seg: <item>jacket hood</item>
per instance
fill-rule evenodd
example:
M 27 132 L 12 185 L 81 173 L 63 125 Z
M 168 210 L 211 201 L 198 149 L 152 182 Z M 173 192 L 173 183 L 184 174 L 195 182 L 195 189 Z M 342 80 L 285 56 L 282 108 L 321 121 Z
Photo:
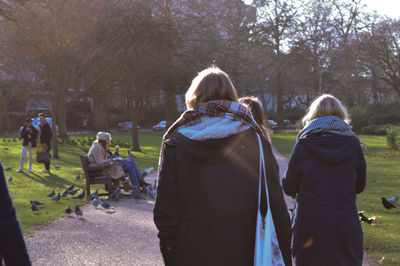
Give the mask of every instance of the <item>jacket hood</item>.
M 245 147 L 245 142 L 250 134 L 255 134 L 251 128 L 246 130 L 229 136 L 224 138 L 213 139 L 199 140 L 194 140 L 189 138 L 178 132 L 176 132 L 172 135 L 170 139 L 166 140 L 165 144 L 177 147 L 187 156 L 189 156 L 196 160 L 206 163 L 219 163 L 223 161 L 227 160 L 243 150 Z
M 312 136 L 299 140 L 311 154 L 327 163 L 332 164 L 337 164 L 343 161 L 350 159 L 355 156 L 359 149 L 360 143 L 358 138 L 354 136 L 349 136 L 331 135 L 329 136 Z

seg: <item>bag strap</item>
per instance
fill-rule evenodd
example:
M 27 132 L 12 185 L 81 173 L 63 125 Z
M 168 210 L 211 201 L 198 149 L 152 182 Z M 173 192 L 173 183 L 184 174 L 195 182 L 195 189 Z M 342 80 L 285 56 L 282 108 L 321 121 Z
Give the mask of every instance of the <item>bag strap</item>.
M 263 147 L 260 135 L 257 133 L 256 132 L 257 136 L 259 145 L 259 188 L 258 205 L 258 209 L 260 212 L 261 200 L 262 183 L 261 181 L 263 177 L 264 181 L 264 184 L 263 189 L 265 189 L 266 201 L 268 205 L 268 208 L 267 213 L 269 210 L 269 195 L 267 186 L 266 171 L 264 156 Z M 266 215 L 264 216 L 263 217 L 263 225 L 265 224 L 264 221 Z

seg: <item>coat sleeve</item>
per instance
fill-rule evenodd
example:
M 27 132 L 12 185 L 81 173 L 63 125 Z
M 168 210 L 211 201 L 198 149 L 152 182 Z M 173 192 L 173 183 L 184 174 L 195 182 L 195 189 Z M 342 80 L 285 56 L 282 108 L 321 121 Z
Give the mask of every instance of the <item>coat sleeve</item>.
M 356 193 L 360 193 L 365 189 L 366 183 L 366 162 L 360 146 L 360 148 L 358 153 L 359 161 L 357 168 L 356 190 Z
M 28 138 L 28 127 L 24 126 L 21 132 L 21 138 L 23 139 Z
M 38 131 L 33 125 L 32 127 L 32 139 L 35 140 L 36 140 L 36 139 L 38 135 Z
M 294 147 L 291 155 L 288 162 L 288 167 L 283 177 L 282 178 L 282 182 L 283 188 L 285 193 L 290 196 L 295 197 L 298 192 L 302 177 L 300 172 L 298 159 L 299 160 L 300 159 L 299 152 L 299 142 L 297 142 Z
M 154 210 L 154 221 L 159 232 L 158 236 L 160 240 L 160 249 L 166 266 L 169 266 L 173 264 L 176 234 L 178 223 L 178 211 L 177 188 L 177 180 L 173 148 L 169 145 L 163 144 L 163 146 L 160 157 L 160 167 L 158 177 L 157 197 Z
M 8 192 L 4 174 L 3 167 L 0 161 L 0 237 L 0 254 L 3 258 L 6 265 L 31 265 L 31 264 L 19 223 L 17 219 L 15 209 L 12 203 L 11 198 Z
M 271 211 L 274 222 L 275 227 L 277 234 L 279 244 L 285 264 L 286 265 L 292 265 L 291 253 L 290 244 L 290 236 L 291 228 L 290 219 L 286 203 L 283 195 L 282 188 L 280 182 L 279 167 L 273 154 L 271 146 L 269 142 L 265 140 L 264 145 L 264 150 L 265 160 L 267 175 L 267 185 L 269 194 Z
M 90 161 L 93 160 L 96 165 L 102 167 L 106 166 L 107 162 L 108 164 L 107 160 L 104 159 L 103 148 L 98 145 L 97 146 L 94 142 L 91 148 L 90 148 L 88 156 Z

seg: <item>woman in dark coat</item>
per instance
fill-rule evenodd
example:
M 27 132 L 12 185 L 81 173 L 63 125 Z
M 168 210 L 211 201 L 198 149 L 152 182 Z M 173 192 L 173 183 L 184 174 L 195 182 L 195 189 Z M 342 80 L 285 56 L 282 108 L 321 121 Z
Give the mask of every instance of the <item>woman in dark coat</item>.
M 157 197 L 154 213 L 154 221 L 159 231 L 160 247 L 166 265 L 198 266 L 240 266 L 253 265 L 258 204 L 259 160 L 259 146 L 256 134 L 263 134 L 252 118 L 248 109 L 239 103 L 236 91 L 226 73 L 217 68 L 213 67 L 199 73 L 186 94 L 186 102 L 188 109 L 170 128 L 164 136 L 160 160 Z M 262 198 L 261 213 L 270 208 L 277 234 L 275 247 L 280 251 L 286 265 L 291 265 L 290 248 L 290 222 L 279 179 L 278 167 L 269 142 L 263 138 L 262 142 L 267 173 L 267 183 L 270 200 L 268 205 L 264 194 Z
M 294 212 L 292 244 L 294 262 L 297 266 L 328 265 L 362 265 L 363 251 L 363 236 L 356 205 L 356 195 L 364 190 L 366 182 L 366 164 L 358 138 L 354 134 L 346 121 L 348 117 L 346 110 L 336 98 L 330 95 L 322 95 L 312 103 L 307 114 L 303 119 L 304 129 L 299 133 L 297 141 L 291 155 L 287 171 L 282 181 L 285 193 L 293 197 L 297 196 L 297 206 Z
M 0 264 L 1 266 L 4 259 L 5 265 L 11 265 L 26 266 L 31 264 L 24 240 L 12 201 L 8 192 L 4 174 L 3 166 L 0 161 Z

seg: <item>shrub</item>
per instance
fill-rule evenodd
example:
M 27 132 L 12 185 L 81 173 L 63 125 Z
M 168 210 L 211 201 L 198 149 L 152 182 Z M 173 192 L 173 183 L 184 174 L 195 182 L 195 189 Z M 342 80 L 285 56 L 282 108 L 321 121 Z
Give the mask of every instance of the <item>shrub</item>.
M 361 133 L 363 134 L 376 135 L 383 135 L 387 134 L 387 129 L 393 127 L 393 125 L 392 124 L 380 125 L 372 124 L 367 126 L 366 126 L 361 129 Z
M 389 146 L 390 147 L 394 149 L 399 150 L 400 148 L 400 127 L 391 127 L 386 130 L 386 139 Z
M 390 103 L 377 102 L 379 103 L 370 104 L 364 107 L 360 106 L 356 106 L 350 109 L 349 111 L 354 132 L 360 132 L 366 127 L 372 125 L 383 125 L 392 124 L 396 125 L 400 123 L 400 103 L 396 102 Z
M 350 109 L 349 112 L 351 120 L 351 123 L 353 131 L 357 132 L 361 132 L 361 129 L 364 127 L 368 126 L 368 117 L 366 114 L 366 108 L 364 108 L 360 106 L 357 106 Z

